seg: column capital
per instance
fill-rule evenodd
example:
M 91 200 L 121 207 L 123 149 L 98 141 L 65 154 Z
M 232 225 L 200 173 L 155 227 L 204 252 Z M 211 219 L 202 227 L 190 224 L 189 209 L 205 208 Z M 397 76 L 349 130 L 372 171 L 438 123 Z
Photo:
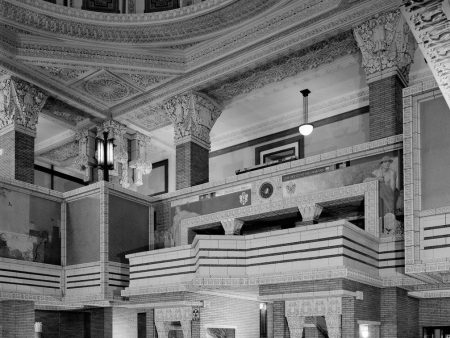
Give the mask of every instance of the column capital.
M 315 204 L 300 205 L 299 204 L 298 209 L 302 216 L 302 221 L 298 223 L 300 223 L 300 225 L 313 224 L 311 223 L 317 222 L 323 209 L 322 205 L 317 204 L 313 203 Z
M 175 144 L 184 143 L 190 141 L 195 142 L 208 149 L 210 148 L 210 132 L 214 124 L 220 115 L 221 111 L 220 106 L 213 100 L 204 94 L 192 91 L 190 91 L 176 96 L 164 102 L 163 107 L 173 124 L 175 129 Z
M 408 82 L 409 69 L 414 57 L 414 53 L 417 45 L 413 36 L 399 9 L 378 15 L 367 21 L 354 29 L 354 33 L 355 39 L 362 54 L 362 65 L 366 74 L 366 78 L 368 83 L 387 77 L 398 74 L 406 86 Z
M 239 235 L 241 229 L 244 223 L 244 221 L 235 218 L 231 218 L 229 219 L 221 220 L 222 227 L 224 228 L 225 234 L 226 235 Z
M 48 95 L 39 88 L 27 82 L 12 76 L 5 76 L 0 78 L 0 129 L 6 128 L 17 129 L 34 137 L 36 134 L 36 126 L 39 114 L 46 101 Z

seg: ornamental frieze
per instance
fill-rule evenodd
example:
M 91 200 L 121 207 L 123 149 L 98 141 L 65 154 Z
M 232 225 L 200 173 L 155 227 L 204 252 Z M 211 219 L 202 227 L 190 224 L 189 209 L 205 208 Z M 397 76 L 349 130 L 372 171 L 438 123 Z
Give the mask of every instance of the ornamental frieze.
M 44 13 L 40 11 L 31 9 L 10 0 L 0 0 L 0 16 L 13 21 L 25 28 L 30 28 L 41 31 L 46 34 L 63 35 L 76 39 L 109 42 L 132 44 L 177 41 L 202 37 L 239 24 L 273 8 L 280 0 L 255 0 L 251 1 L 237 0 L 224 7 L 197 17 L 189 17 L 189 20 L 182 20 L 163 22 L 159 21 L 153 22 L 145 21 L 145 24 L 133 22 L 133 15 L 122 16 L 124 21 L 120 25 L 116 24 L 109 18 L 113 16 L 98 15 L 95 20 L 86 20 L 72 16 L 56 15 L 50 12 Z
M 346 32 L 328 40 L 320 42 L 309 47 L 272 62 L 248 71 L 226 82 L 214 86 L 207 90 L 208 95 L 220 101 L 227 101 L 238 95 L 245 94 L 274 82 L 282 81 L 286 78 L 294 76 L 301 72 L 319 67 L 321 65 L 330 63 L 340 57 L 358 52 L 358 47 L 350 32 Z

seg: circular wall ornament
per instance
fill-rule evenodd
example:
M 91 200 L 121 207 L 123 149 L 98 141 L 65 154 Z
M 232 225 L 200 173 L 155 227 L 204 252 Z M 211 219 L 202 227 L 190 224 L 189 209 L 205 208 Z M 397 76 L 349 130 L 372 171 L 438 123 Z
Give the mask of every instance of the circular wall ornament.
M 269 198 L 273 193 L 273 186 L 270 182 L 266 182 L 262 184 L 259 191 L 262 198 Z

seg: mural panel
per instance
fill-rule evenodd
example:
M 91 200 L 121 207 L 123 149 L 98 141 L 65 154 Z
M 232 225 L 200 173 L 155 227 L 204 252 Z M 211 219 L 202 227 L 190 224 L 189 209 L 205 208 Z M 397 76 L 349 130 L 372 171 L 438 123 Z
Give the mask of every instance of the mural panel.
M 175 246 L 180 244 L 180 228 L 181 220 L 188 218 L 236 208 L 251 205 L 251 189 L 243 190 L 217 196 L 213 195 L 206 198 L 203 196 L 200 200 L 172 207 L 170 217 L 172 224 L 169 229 L 160 229 L 155 234 L 155 248 L 165 248 Z
M 0 186 L 0 257 L 59 265 L 61 262 L 61 253 L 60 249 L 61 245 L 60 231 L 61 221 L 61 206 L 59 202 L 48 200 L 42 198 L 11 190 L 3 186 Z
M 396 151 L 352 161 L 337 168 L 326 167 L 317 169 L 290 174 L 282 177 L 283 194 L 284 198 L 289 198 L 294 196 L 301 195 L 323 190 L 330 189 L 376 180 L 380 182 L 379 186 L 380 206 L 380 221 L 381 227 L 380 231 L 383 236 L 399 235 L 403 234 L 403 187 L 402 174 L 403 170 L 401 161 L 402 155 L 400 151 Z

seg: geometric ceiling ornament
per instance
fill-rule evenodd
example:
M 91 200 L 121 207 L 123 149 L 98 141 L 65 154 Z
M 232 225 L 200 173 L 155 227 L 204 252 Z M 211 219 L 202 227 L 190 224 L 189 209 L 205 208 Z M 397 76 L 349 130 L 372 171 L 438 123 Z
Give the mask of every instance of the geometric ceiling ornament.
M 78 109 L 69 105 L 64 102 L 52 97 L 49 97 L 46 102 L 46 103 L 42 109 L 41 113 L 51 118 L 62 122 L 68 125 L 72 129 L 77 126 L 78 123 L 85 121 L 91 116 Z
M 131 123 L 139 126 L 149 131 L 155 130 L 166 126 L 171 124 L 171 121 L 165 111 L 162 107 L 158 106 L 159 107 L 146 107 L 144 111 L 142 108 L 139 112 L 135 112 L 131 114 L 127 115 L 126 120 Z
M 94 74 L 87 79 L 83 80 L 79 86 L 87 94 L 101 101 L 106 104 L 114 104 L 118 102 L 140 93 L 140 91 L 129 84 L 106 71 L 102 71 L 102 72 Z
M 71 141 L 56 148 L 41 154 L 39 156 L 48 160 L 51 162 L 61 164 L 66 161 L 70 159 L 74 159 L 78 155 L 79 151 L 78 142 L 74 141 Z
M 127 80 L 133 84 L 143 89 L 149 89 L 156 86 L 162 82 L 174 77 L 173 75 L 155 74 L 130 73 L 117 73 L 117 75 Z
M 84 68 L 64 68 L 53 66 L 44 66 L 40 65 L 39 67 L 38 65 L 39 70 L 54 78 L 55 78 L 64 82 L 70 82 L 79 79 L 84 74 L 88 73 L 91 70 Z

